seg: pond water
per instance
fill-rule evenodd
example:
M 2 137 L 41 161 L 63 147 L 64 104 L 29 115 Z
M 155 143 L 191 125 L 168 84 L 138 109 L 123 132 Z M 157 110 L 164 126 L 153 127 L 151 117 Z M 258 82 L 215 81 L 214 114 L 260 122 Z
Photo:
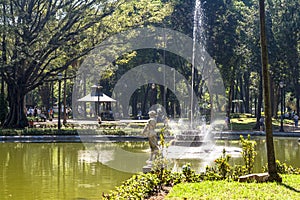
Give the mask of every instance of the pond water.
M 141 171 L 141 170 L 149 156 L 148 144 L 144 142 L 138 143 L 101 143 L 86 145 L 79 143 L 0 143 L 0 200 L 10 199 L 23 200 L 29 200 L 34 199 L 38 200 L 77 199 L 100 199 L 103 192 L 107 192 L 127 179 L 135 172 Z M 286 139 L 275 138 L 274 141 L 276 152 L 276 159 L 291 164 L 296 167 L 300 167 L 300 146 L 296 139 Z M 258 153 L 256 161 L 255 171 L 260 171 L 261 167 L 265 165 L 266 161 L 266 151 L 264 138 L 256 138 L 258 144 L 256 149 Z M 221 141 L 220 144 L 226 146 L 239 146 L 239 141 Z M 196 169 L 201 161 L 195 160 L 185 160 L 177 165 L 181 165 L 186 161 L 192 162 L 192 166 Z M 232 162 L 242 164 L 241 158 L 233 158 Z
M 274 137 L 274 144 L 276 159 L 289 165 L 300 168 L 300 144 L 297 138 L 290 138 Z M 257 154 L 255 158 L 254 168 L 254 172 L 262 172 L 262 168 L 266 166 L 267 160 L 267 152 L 265 140 L 265 137 L 255 137 L 251 140 L 255 140 L 257 144 L 255 148 Z M 203 171 L 207 165 L 212 166 L 214 159 L 220 157 L 221 153 L 220 152 L 220 156 L 216 156 L 212 159 L 207 159 L 200 162 L 196 159 L 187 159 L 176 161 L 175 165 L 176 171 L 180 171 L 183 164 L 187 162 L 191 163 L 194 169 L 199 172 Z M 226 151 L 230 149 L 235 149 L 235 148 L 239 149 L 241 146 L 239 140 L 221 140 L 217 142 L 217 146 L 223 149 L 223 146 Z M 233 154 L 228 153 L 231 157 L 229 163 L 233 165 L 235 164 L 240 165 L 244 165 L 244 162 L 239 151 L 238 153 L 234 152 Z M 205 161 L 209 160 L 209 162 Z

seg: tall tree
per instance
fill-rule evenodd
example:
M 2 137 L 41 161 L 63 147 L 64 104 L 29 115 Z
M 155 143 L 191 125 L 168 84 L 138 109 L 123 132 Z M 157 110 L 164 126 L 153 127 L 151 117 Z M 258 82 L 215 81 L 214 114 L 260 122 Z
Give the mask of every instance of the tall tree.
M 265 113 L 266 133 L 267 155 L 268 161 L 268 165 L 269 181 L 273 181 L 282 182 L 281 178 L 277 172 L 275 159 L 274 142 L 273 144 L 272 122 L 271 104 L 270 93 L 270 78 L 268 62 L 267 41 L 266 35 L 265 18 L 265 4 L 264 0 L 259 0 L 260 22 L 261 44 L 261 56 L 262 66 L 263 78 L 264 100 Z
M 63 70 L 74 60 L 88 52 L 90 47 L 77 50 L 81 42 L 88 40 L 85 35 L 86 30 L 94 25 L 99 20 L 113 12 L 113 3 L 108 3 L 109 1 L 101 3 L 96 0 L 89 0 L 85 1 L 77 0 L 69 0 L 65 1 L 57 0 L 50 1 L 44 0 L 35 1 L 23 0 L 8 0 L 3 5 L 8 12 L 2 14 L 1 18 L 6 20 L 7 23 L 3 25 L 1 30 L 3 35 L 6 31 L 7 36 L 2 42 L 6 46 L 7 61 L 1 60 L 2 68 L 2 77 L 8 85 L 8 96 L 10 111 L 3 127 L 12 127 L 21 128 L 27 125 L 27 121 L 24 111 L 24 98 L 27 93 L 53 77 L 52 76 Z M 114 7 L 118 6 L 116 2 Z
M 75 61 L 88 53 L 97 44 L 114 33 L 120 31 L 133 27 L 140 26 L 148 22 L 154 22 L 164 16 L 160 10 L 163 4 L 156 0 L 150 4 L 146 1 L 126 0 L 113 1 L 109 0 L 43 0 L 6 0 L 2 5 L 5 12 L 1 11 L 0 21 L 7 21 L 1 25 L 0 31 L 2 36 L 7 36 L 1 38 L 3 47 L 2 54 L 6 54 L 1 59 L 1 74 L 8 86 L 9 114 L 4 124 L 4 127 L 24 128 L 27 124 L 27 119 L 24 112 L 24 98 L 26 94 L 48 81 L 55 81 L 57 72 L 62 72 Z M 111 16 L 118 21 L 112 20 Z M 134 16 L 134 20 L 130 20 Z M 7 61 L 3 60 L 7 57 Z

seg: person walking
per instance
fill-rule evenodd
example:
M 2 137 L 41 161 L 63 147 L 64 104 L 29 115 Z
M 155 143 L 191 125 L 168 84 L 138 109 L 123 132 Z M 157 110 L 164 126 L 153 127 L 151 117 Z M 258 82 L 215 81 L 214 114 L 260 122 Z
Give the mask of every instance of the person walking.
M 294 120 L 295 128 L 298 128 L 298 122 L 299 118 L 297 114 L 294 115 Z
M 264 131 L 264 125 L 265 127 L 264 121 L 264 117 L 261 117 L 259 120 L 260 131 Z

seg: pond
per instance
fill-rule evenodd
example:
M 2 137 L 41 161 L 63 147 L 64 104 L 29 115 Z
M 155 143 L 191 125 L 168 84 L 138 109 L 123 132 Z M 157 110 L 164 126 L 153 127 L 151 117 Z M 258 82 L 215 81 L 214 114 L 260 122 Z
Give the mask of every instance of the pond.
M 72 143 L 0 143 L 0 199 L 3 200 L 9 199 L 26 200 L 34 199 L 38 200 L 65 199 L 100 199 L 103 192 L 107 192 L 127 179 L 135 172 L 141 171 L 145 163 L 149 156 L 148 144 L 144 142 L 134 143 L 102 143 L 92 144 Z M 276 152 L 276 159 L 291 164 L 296 167 L 300 167 L 300 148 L 297 139 L 289 138 L 275 138 L 274 141 Z M 256 138 L 258 144 L 256 149 L 258 153 L 256 160 L 255 170 L 260 171 L 261 167 L 265 165 L 266 161 L 266 151 L 264 138 Z M 239 146 L 239 141 L 221 141 L 220 144 L 227 146 Z M 200 160 L 189 160 L 196 168 Z M 241 158 L 233 158 L 234 163 L 242 164 Z

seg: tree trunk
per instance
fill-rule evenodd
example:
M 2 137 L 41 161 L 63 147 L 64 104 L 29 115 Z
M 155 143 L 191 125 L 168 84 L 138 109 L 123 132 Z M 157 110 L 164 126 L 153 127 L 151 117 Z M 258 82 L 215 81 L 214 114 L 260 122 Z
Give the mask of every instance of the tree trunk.
M 138 113 L 138 109 L 137 107 L 138 101 L 138 97 L 139 93 L 137 89 L 133 94 L 131 98 L 132 113 L 133 117 L 136 117 Z
M 233 92 L 234 90 L 234 95 L 233 99 L 236 100 L 240 99 L 239 98 L 238 93 L 239 93 L 238 91 L 239 87 L 238 89 L 239 84 L 239 80 L 238 79 L 236 80 L 237 84 L 236 82 Z M 238 101 L 235 101 L 233 105 L 233 113 L 240 113 L 240 110 L 238 108 Z
M 87 76 L 86 78 L 86 73 L 83 73 L 83 96 L 84 96 L 88 95 L 86 94 L 87 92 L 86 85 L 87 79 L 86 81 Z M 83 102 L 83 113 L 85 119 L 87 117 L 86 106 L 86 102 Z M 97 106 L 97 110 L 94 111 L 98 111 L 98 108 Z
M 266 35 L 265 24 L 265 9 L 264 0 L 259 0 L 260 20 L 260 25 L 261 47 L 261 51 L 262 69 L 263 77 L 264 99 L 264 107 L 265 115 L 266 137 L 267 151 L 268 165 L 269 181 L 273 181 L 282 182 L 281 178 L 277 172 L 275 159 L 275 155 L 273 139 L 272 126 L 271 106 L 270 91 L 270 77 L 268 64 L 267 47 Z
M 250 109 L 250 102 L 249 87 L 250 85 L 249 72 L 245 72 L 243 78 L 244 76 L 244 89 L 245 95 L 244 93 L 245 97 L 244 102 L 245 111 L 246 113 L 250 113 L 251 112 Z
M 166 102 L 165 109 L 167 116 L 171 115 L 171 111 L 169 101 L 170 103 L 170 91 L 168 88 L 166 91 Z
M 276 103 L 275 98 L 275 84 L 272 78 L 270 76 L 270 99 L 273 99 L 273 101 L 271 101 L 271 116 L 274 117 L 275 117 L 277 113 L 275 111 L 276 104 L 274 103 Z
M 159 86 L 160 94 L 161 104 L 165 109 L 166 101 L 166 95 L 165 97 L 166 93 L 166 86 L 164 85 L 159 85 L 158 88 Z
M 257 101 L 256 114 L 256 124 L 254 128 L 253 129 L 259 130 L 260 124 L 259 126 L 259 121 L 261 117 L 261 112 L 263 99 L 263 95 L 261 94 L 263 94 L 262 83 L 262 78 L 263 80 L 262 74 L 263 73 L 259 72 L 260 77 L 259 86 L 258 93 L 258 97 L 256 101 Z
M 63 124 L 65 125 L 67 122 L 67 115 L 66 100 L 66 94 L 67 90 L 66 92 L 67 84 L 67 70 L 66 68 L 64 75 L 64 83 L 63 92 L 64 90 L 63 97 L 63 106 L 64 104 L 63 111 Z
M 239 103 L 239 109 L 240 113 L 244 113 L 245 112 L 244 109 L 245 102 L 244 99 L 245 101 L 244 94 L 244 89 L 243 85 L 245 85 L 245 82 L 244 84 L 243 79 L 241 75 L 239 79 L 241 80 L 239 81 L 240 87 L 240 97 L 239 99 L 244 101 L 240 102 Z
M 25 105 L 24 101 L 25 97 L 24 89 L 14 85 L 15 86 L 10 85 L 12 86 L 8 86 L 8 100 L 10 109 L 7 118 L 4 123 L 3 126 L 5 128 L 24 128 L 28 126 L 28 122 L 27 118 L 25 114 Z
M 147 116 L 147 112 L 146 109 L 148 109 L 147 104 L 148 100 L 148 96 L 150 88 L 150 84 L 146 84 L 148 85 L 143 87 L 145 89 L 146 86 L 146 92 L 145 90 L 144 95 L 142 107 L 142 114 L 145 116 Z M 150 107 L 151 105 L 151 100 L 150 102 Z
M 233 97 L 232 98 L 233 91 L 234 85 L 233 87 L 233 83 L 231 80 L 230 85 L 231 83 L 230 88 L 228 95 L 228 103 L 227 107 L 228 105 L 226 112 L 227 116 L 230 117 L 231 110 Z
M 46 109 L 50 108 L 50 101 L 51 97 L 50 99 L 51 93 L 51 87 L 50 83 L 45 83 L 45 84 L 40 86 L 38 89 L 38 91 L 42 101 L 42 105 L 45 106 Z
M 295 88 L 296 90 L 295 95 L 296 93 L 295 97 L 296 95 L 296 112 L 299 117 L 300 112 L 299 107 L 300 109 L 300 85 L 298 84 L 296 84 Z

